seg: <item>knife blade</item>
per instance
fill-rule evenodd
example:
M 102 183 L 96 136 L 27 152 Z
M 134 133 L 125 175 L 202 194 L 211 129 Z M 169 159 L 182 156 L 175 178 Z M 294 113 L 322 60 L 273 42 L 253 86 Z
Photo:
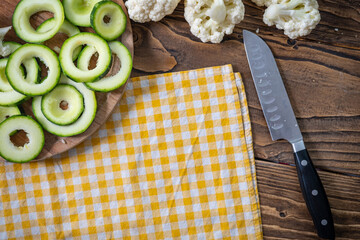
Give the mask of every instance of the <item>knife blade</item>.
M 294 113 L 274 57 L 268 45 L 259 37 L 255 34 L 243 29 L 243 34 L 245 49 L 252 76 L 260 102 L 271 136 L 273 140 L 284 139 L 288 141 L 292 144 L 300 186 L 308 209 L 313 221 L 319 237 L 330 239 L 335 239 L 334 225 L 330 207 L 324 188 L 309 155 L 304 143 L 303 138 Z

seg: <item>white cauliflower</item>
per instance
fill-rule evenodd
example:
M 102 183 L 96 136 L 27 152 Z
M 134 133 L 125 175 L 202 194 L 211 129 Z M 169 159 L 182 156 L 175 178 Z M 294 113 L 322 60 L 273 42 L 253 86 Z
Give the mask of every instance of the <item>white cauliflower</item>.
M 186 21 L 190 24 L 192 34 L 199 38 L 204 42 L 220 43 L 222 41 L 225 34 L 231 34 L 236 24 L 240 23 L 243 20 L 245 11 L 244 6 L 241 0 L 185 0 L 185 17 Z
M 270 26 L 275 25 L 279 29 L 284 29 L 284 34 L 293 39 L 302 36 L 308 35 L 316 26 L 320 20 L 320 14 L 318 10 L 318 4 L 316 0 L 276 0 L 278 1 L 274 4 L 269 5 L 264 14 L 263 19 L 264 23 Z
M 267 7 L 273 4 L 275 4 L 279 1 L 275 0 L 250 0 L 253 2 L 258 6 L 265 6 Z
M 167 15 L 172 14 L 175 9 L 180 1 L 181 0 L 127 0 L 125 4 L 128 10 L 129 16 L 133 21 L 141 23 L 152 21 L 158 22 L 162 19 Z

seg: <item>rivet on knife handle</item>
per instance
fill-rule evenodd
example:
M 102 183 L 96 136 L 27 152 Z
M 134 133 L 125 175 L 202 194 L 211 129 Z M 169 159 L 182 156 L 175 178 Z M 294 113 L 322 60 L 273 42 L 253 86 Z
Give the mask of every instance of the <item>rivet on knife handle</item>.
M 292 145 L 294 150 L 298 175 L 303 195 L 308 208 L 313 220 L 319 236 L 324 238 L 333 239 L 335 237 L 333 221 L 329 204 L 325 191 L 305 147 L 302 136 L 283 82 L 274 57 L 270 49 L 264 41 L 255 34 L 245 30 L 243 32 L 245 49 L 251 72 L 256 89 L 260 102 L 270 133 L 273 140 L 284 139 L 288 140 Z
M 299 181 L 306 204 L 311 215 L 315 226 L 317 230 L 318 236 L 328 239 L 334 239 L 335 237 L 334 225 L 332 216 L 328 200 L 324 189 L 320 179 L 313 165 L 307 150 L 305 149 L 294 153 L 295 157 L 295 161 L 297 168 Z

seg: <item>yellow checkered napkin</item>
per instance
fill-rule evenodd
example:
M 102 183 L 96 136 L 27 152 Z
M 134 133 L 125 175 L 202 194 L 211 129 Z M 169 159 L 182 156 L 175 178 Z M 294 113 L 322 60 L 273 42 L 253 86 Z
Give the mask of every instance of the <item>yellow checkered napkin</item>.
M 66 153 L 49 160 L 25 164 L 0 163 L 0 239 L 261 239 L 262 235 L 259 205 L 256 183 L 250 124 L 244 88 L 239 74 L 234 74 L 230 65 L 176 73 L 134 78 L 128 83 L 125 94 L 109 120 L 97 133 L 80 145 Z

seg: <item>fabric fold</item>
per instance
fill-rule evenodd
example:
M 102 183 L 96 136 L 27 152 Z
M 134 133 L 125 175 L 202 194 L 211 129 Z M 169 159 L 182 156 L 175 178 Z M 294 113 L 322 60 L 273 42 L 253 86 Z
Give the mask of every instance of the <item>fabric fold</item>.
M 57 239 L 71 238 L 88 239 L 166 239 L 262 239 L 262 234 L 259 201 L 256 182 L 255 165 L 252 143 L 251 127 L 244 86 L 239 73 L 234 73 L 231 65 L 221 66 L 187 71 L 132 78 L 128 83 L 124 95 L 106 124 L 95 134 L 72 150 L 45 161 L 24 164 L 0 163 L 0 239 L 9 238 L 25 238 L 29 236 L 38 239 L 44 238 Z

